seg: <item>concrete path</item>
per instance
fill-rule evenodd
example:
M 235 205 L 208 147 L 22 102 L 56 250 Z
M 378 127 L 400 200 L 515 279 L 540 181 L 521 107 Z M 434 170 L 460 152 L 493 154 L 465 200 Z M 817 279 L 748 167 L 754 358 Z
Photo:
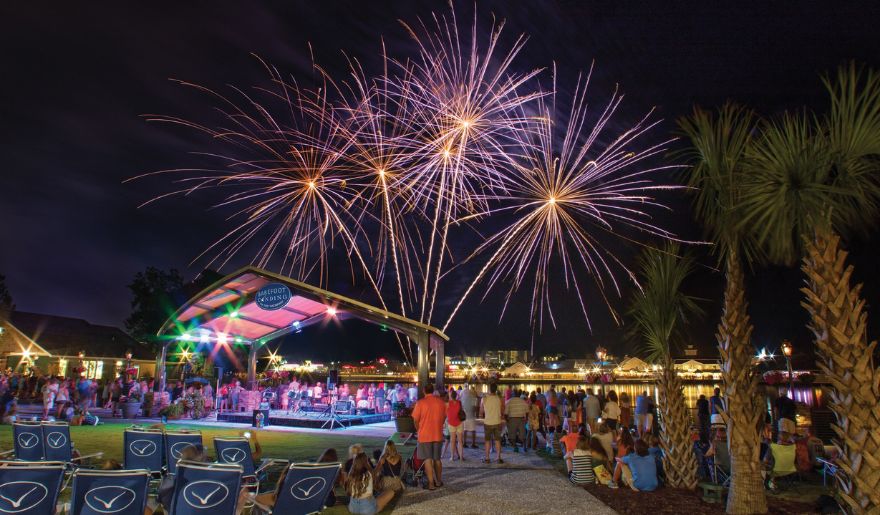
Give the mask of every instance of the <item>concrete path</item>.
M 482 449 L 466 449 L 464 462 L 443 461 L 443 476 L 444 486 L 432 492 L 419 488 L 408 488 L 394 510 L 393 514 L 505 514 L 592 514 L 603 515 L 616 513 L 584 489 L 573 486 L 545 460 L 533 453 L 511 453 L 508 448 L 503 450 L 504 464 L 485 464 L 481 462 L 484 453 Z

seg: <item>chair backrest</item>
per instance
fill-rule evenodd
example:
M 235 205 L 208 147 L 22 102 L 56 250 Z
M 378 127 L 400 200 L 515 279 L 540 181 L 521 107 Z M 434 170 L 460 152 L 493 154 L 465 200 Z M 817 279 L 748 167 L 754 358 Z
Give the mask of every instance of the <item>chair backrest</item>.
M 414 420 L 411 416 L 405 416 L 403 417 L 398 417 L 395 419 L 396 431 L 404 433 L 415 433 L 416 431 Z
M 167 431 L 165 434 L 165 452 L 167 464 L 167 469 L 169 474 L 175 474 L 177 461 L 181 459 L 181 454 L 187 447 L 191 447 L 197 445 L 203 445 L 202 436 L 201 432 L 179 432 Z
M 150 472 L 146 470 L 101 470 L 79 469 L 73 475 L 70 515 L 91 515 L 106 514 L 129 515 L 142 515 L 146 506 L 150 476 Z
M 8 514 L 51 515 L 55 513 L 56 505 L 64 474 L 65 464 L 58 462 L 17 462 L 0 462 L 0 513 Z
M 174 483 L 174 489 L 171 504 L 167 511 L 176 515 L 199 515 L 203 514 L 220 515 L 233 515 L 235 511 L 242 477 L 242 466 L 227 464 L 210 464 L 187 461 L 180 461 L 177 465 L 177 472 Z
M 729 448 L 726 441 L 720 441 L 715 443 L 715 463 L 719 466 L 726 471 L 730 471 L 731 465 Z
M 351 412 L 353 408 L 353 401 L 349 400 L 339 400 L 334 403 L 333 409 L 335 413 L 347 414 Z
M 15 456 L 17 460 L 32 461 L 39 461 L 44 459 L 45 455 L 42 428 L 39 423 L 29 422 L 15 422 L 13 425 L 13 435 Z
M 132 428 L 124 430 L 124 468 L 129 470 L 138 469 L 144 469 L 154 472 L 161 472 L 164 461 L 164 436 L 161 430 L 137 429 Z
M 249 440 L 242 437 L 214 437 L 214 445 L 217 462 L 220 463 L 233 464 L 241 466 L 245 477 L 251 477 L 255 475 L 255 469 Z
M 46 460 L 52 461 L 71 462 L 73 457 L 72 450 L 72 443 L 70 437 L 70 430 L 69 425 L 65 422 L 42 422 L 42 431 L 44 450 L 44 456 Z
M 771 445 L 771 451 L 774 459 L 773 474 L 777 476 L 781 476 L 791 474 L 797 472 L 795 460 L 796 456 L 796 445 L 784 445 L 773 443 Z
M 321 511 L 328 496 L 334 487 L 336 479 L 341 468 L 341 463 L 301 463 L 299 464 L 292 464 L 288 467 L 284 481 L 277 494 L 273 515 L 303 515 Z

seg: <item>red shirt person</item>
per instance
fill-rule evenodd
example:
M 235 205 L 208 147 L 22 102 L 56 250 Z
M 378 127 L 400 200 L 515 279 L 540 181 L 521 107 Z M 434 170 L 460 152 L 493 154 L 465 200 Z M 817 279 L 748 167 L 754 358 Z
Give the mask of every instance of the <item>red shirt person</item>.
M 418 437 L 418 456 L 426 461 L 425 467 L 428 477 L 429 491 L 442 485 L 442 467 L 441 454 L 443 443 L 443 425 L 446 419 L 446 406 L 443 400 L 433 394 L 434 390 L 433 384 L 428 383 L 424 388 L 425 397 L 416 402 L 412 415 L 416 426 Z

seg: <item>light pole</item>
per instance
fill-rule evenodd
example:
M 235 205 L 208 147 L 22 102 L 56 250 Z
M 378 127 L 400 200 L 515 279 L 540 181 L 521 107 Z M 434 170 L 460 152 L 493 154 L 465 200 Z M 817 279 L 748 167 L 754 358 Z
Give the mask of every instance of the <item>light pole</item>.
M 787 367 L 789 378 L 789 396 L 794 400 L 795 398 L 793 390 L 793 373 L 791 361 L 791 357 L 793 352 L 793 347 L 791 342 L 787 339 L 782 341 L 781 348 L 782 352 L 786 359 Z
M 604 347 L 600 346 L 596 349 L 595 353 L 599 362 L 599 377 L 600 385 L 604 396 L 604 384 L 603 380 L 604 372 L 604 360 L 607 355 L 607 351 Z

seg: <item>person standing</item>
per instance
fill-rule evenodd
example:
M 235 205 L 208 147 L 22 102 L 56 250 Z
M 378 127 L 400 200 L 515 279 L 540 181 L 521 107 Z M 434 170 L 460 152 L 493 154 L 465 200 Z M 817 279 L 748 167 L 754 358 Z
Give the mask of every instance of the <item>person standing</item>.
M 465 447 L 467 448 L 466 441 L 469 432 L 471 436 L 471 443 L 470 448 L 477 449 L 476 440 L 476 422 L 478 407 L 478 399 L 476 391 L 472 385 L 470 385 L 462 391 L 461 401 L 466 417 L 463 423 L 463 429 L 462 440 Z
M 433 490 L 437 487 L 442 487 L 442 465 L 441 454 L 443 443 L 443 426 L 446 419 L 446 405 L 440 397 L 433 395 L 434 387 L 430 382 L 424 386 L 424 397 L 416 402 L 412 415 L 417 430 L 418 446 L 418 455 L 425 460 L 425 468 L 428 480 L 428 489 Z
M 796 403 L 786 394 L 778 397 L 775 402 L 775 406 L 778 420 L 777 424 L 778 432 L 783 433 L 796 434 Z
M 601 404 L 599 398 L 594 393 L 593 388 L 586 388 L 587 395 L 584 401 L 585 419 L 591 430 L 591 434 L 596 432 L 598 420 L 601 414 Z
M 610 429 L 615 430 L 616 431 L 621 412 L 618 402 L 618 396 L 614 390 L 610 390 L 607 396 L 607 400 L 603 408 L 602 414 L 602 418 L 606 423 Z
M 418 387 L 414 382 L 408 389 L 407 393 L 408 399 L 408 406 L 413 406 L 417 402 L 418 398 Z
M 643 435 L 648 427 L 649 407 L 649 400 L 648 393 L 646 390 L 636 397 L 635 416 L 636 428 L 639 436 Z
M 454 461 L 457 452 L 459 461 L 464 461 L 463 452 L 463 421 L 460 417 L 462 409 L 462 403 L 457 399 L 458 395 L 454 389 L 450 389 L 448 393 L 449 399 L 446 412 L 448 430 L 450 437 L 450 461 Z
M 721 414 L 725 409 L 725 404 L 723 399 L 721 396 L 721 389 L 716 387 L 713 395 L 709 400 L 711 416 L 710 417 L 711 424 L 725 424 Z
M 526 441 L 525 426 L 526 417 L 529 410 L 529 406 L 521 396 L 521 392 L 516 390 L 506 404 L 505 409 L 505 413 L 507 421 L 509 439 L 513 447 L 513 452 L 520 452 L 517 444 L 518 438 L 523 444 L 524 453 L 528 448 Z
M 619 426 L 623 429 L 629 430 L 632 423 L 632 402 L 629 393 L 623 390 L 619 396 L 619 405 L 621 413 L 619 420 Z
M 503 464 L 504 462 L 501 456 L 501 439 L 503 404 L 501 397 L 497 394 L 497 384 L 492 382 L 489 386 L 489 393 L 483 396 L 480 409 L 484 419 L 484 444 L 485 452 L 484 463 L 490 463 L 490 449 L 494 441 L 498 464 Z
M 710 412 L 709 401 L 707 400 L 705 395 L 701 394 L 698 399 L 696 405 L 700 436 L 708 440 L 710 429 Z

